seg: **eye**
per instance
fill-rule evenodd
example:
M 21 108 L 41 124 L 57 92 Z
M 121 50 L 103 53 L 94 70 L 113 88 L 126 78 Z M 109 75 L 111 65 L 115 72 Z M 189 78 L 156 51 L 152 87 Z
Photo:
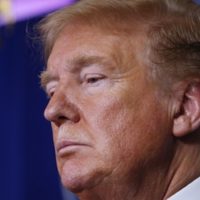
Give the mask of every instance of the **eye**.
M 51 82 L 47 84 L 45 90 L 48 98 L 51 99 L 51 96 L 52 98 L 56 90 L 57 84 L 57 82 L 53 81 L 55 82 Z
M 87 79 L 87 83 L 91 83 L 89 84 L 96 83 L 98 81 L 103 79 L 103 77 L 92 77 Z
M 54 91 L 49 91 L 51 92 L 47 93 L 48 98 L 51 99 L 54 94 Z
M 53 97 L 54 93 L 54 91 L 52 90 L 48 91 L 50 90 L 46 90 L 46 93 L 47 99 L 51 99 Z
M 85 82 L 88 84 L 95 84 L 99 82 L 104 79 L 105 79 L 105 76 L 100 74 L 88 74 L 90 75 L 86 75 L 85 78 Z

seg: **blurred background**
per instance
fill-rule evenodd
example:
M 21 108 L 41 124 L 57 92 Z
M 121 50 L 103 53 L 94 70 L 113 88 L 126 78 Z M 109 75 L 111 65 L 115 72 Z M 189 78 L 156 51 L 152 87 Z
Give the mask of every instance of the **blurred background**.
M 1 88 L 0 97 L 0 130 L 1 136 L 0 143 L 0 152 L 1 156 L 0 167 L 0 200 L 74 200 L 75 198 L 72 194 L 62 188 L 60 184 L 56 168 L 50 125 L 43 117 L 43 111 L 47 101 L 46 97 L 40 86 L 38 77 L 44 65 L 37 41 L 34 37 L 34 26 L 46 14 L 62 7 L 67 6 L 75 2 L 75 0 L 0 0 L 0 84 Z
M 76 199 L 73 194 L 63 189 L 59 181 L 55 163 L 53 146 L 50 125 L 43 117 L 43 111 L 47 101 L 46 97 L 39 84 L 39 75 L 42 70 L 44 65 L 37 41 L 34 38 L 34 26 L 40 19 L 48 13 L 65 6 L 75 3 L 76 0 L 0 0 L 0 84 L 1 88 L 0 93 L 0 131 L 1 135 L 0 146 L 1 159 L 0 164 L 0 200 L 72 200 Z M 199 4 L 200 0 L 194 0 Z

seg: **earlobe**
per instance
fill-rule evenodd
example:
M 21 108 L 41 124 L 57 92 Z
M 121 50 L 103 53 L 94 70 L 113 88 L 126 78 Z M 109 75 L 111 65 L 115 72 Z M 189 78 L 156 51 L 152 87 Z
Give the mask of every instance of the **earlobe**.
M 177 117 L 179 118 L 174 119 L 173 132 L 173 133 L 176 137 L 180 137 L 186 135 L 189 130 L 191 130 L 191 125 L 190 118 L 186 116 L 182 115 L 182 116 Z
M 180 108 L 181 112 L 174 118 L 173 127 L 173 132 L 174 136 L 179 137 L 185 136 L 190 133 L 194 131 L 200 127 L 200 83 L 192 83 L 194 84 L 190 84 L 188 88 L 185 91 L 183 97 L 181 105 L 180 103 Z

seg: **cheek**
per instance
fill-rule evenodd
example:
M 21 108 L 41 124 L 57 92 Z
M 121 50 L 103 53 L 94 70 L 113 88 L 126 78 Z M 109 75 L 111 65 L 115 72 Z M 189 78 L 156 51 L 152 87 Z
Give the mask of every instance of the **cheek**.
M 59 131 L 58 127 L 56 127 L 52 122 L 51 124 L 53 136 L 53 138 L 54 144 L 57 140 L 58 136 L 58 131 Z
M 140 123 L 140 120 L 137 120 L 139 112 L 140 112 L 142 106 L 142 102 L 139 103 L 138 99 L 142 99 L 136 95 L 134 96 L 138 98 L 133 98 L 133 97 L 129 95 L 129 91 L 125 92 L 127 93 L 119 94 L 119 93 L 111 95 L 103 95 L 107 98 L 102 98 L 97 101 L 93 104 L 91 102 L 90 106 L 93 105 L 92 113 L 92 115 L 90 115 L 90 124 L 93 128 L 95 130 L 99 130 L 103 133 L 99 135 L 104 135 L 104 137 L 109 137 L 113 139 L 119 135 L 119 137 L 122 137 L 125 133 L 129 133 L 132 132 L 131 127 L 132 127 L 134 122 L 136 121 Z
M 58 132 L 59 130 L 57 126 L 55 126 L 52 122 L 51 127 L 52 125 L 53 138 L 54 146 L 58 138 Z M 61 158 L 60 160 L 58 156 L 54 157 L 56 158 L 56 161 L 59 173 L 61 173 L 62 169 L 64 163 L 62 159 Z M 56 151 L 55 154 L 56 156 Z
M 130 96 L 124 94 L 124 98 L 118 99 L 112 97 L 108 98 L 107 97 L 107 101 L 102 101 L 103 103 L 96 106 L 93 110 L 95 114 L 91 119 L 90 124 L 92 128 L 92 133 L 95 133 L 95 137 L 97 147 L 104 155 L 104 157 L 108 156 L 111 160 L 111 158 L 116 161 L 116 162 L 128 156 L 131 160 L 131 157 L 135 158 L 152 156 L 159 150 L 166 141 L 166 140 L 169 135 L 166 134 L 169 129 L 170 128 L 166 126 L 167 122 L 164 116 L 162 116 L 162 109 L 158 102 L 150 95 L 146 94 L 141 97 L 140 95 L 134 95 L 139 98 L 128 97 Z
M 104 154 L 104 158 L 107 155 L 113 157 L 110 155 L 115 154 L 117 154 L 117 152 L 124 152 L 120 149 L 125 149 L 127 145 L 126 143 L 130 141 L 129 138 L 125 138 L 128 136 L 128 134 L 130 138 L 132 133 L 131 126 L 134 120 L 133 112 L 129 111 L 129 106 L 127 102 L 121 99 L 113 98 L 115 97 L 111 97 L 104 100 L 106 101 L 101 101 L 101 104 L 95 105 L 93 109 L 94 114 L 90 117 L 89 121 L 91 134 L 93 134 L 93 137 L 95 141 L 96 147 L 99 151 L 100 152 Z

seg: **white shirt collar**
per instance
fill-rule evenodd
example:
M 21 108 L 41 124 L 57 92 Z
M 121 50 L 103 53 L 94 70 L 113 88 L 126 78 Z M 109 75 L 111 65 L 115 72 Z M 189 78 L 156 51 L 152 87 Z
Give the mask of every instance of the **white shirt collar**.
M 166 200 L 200 200 L 200 177 L 198 178 L 185 187 L 175 194 Z

